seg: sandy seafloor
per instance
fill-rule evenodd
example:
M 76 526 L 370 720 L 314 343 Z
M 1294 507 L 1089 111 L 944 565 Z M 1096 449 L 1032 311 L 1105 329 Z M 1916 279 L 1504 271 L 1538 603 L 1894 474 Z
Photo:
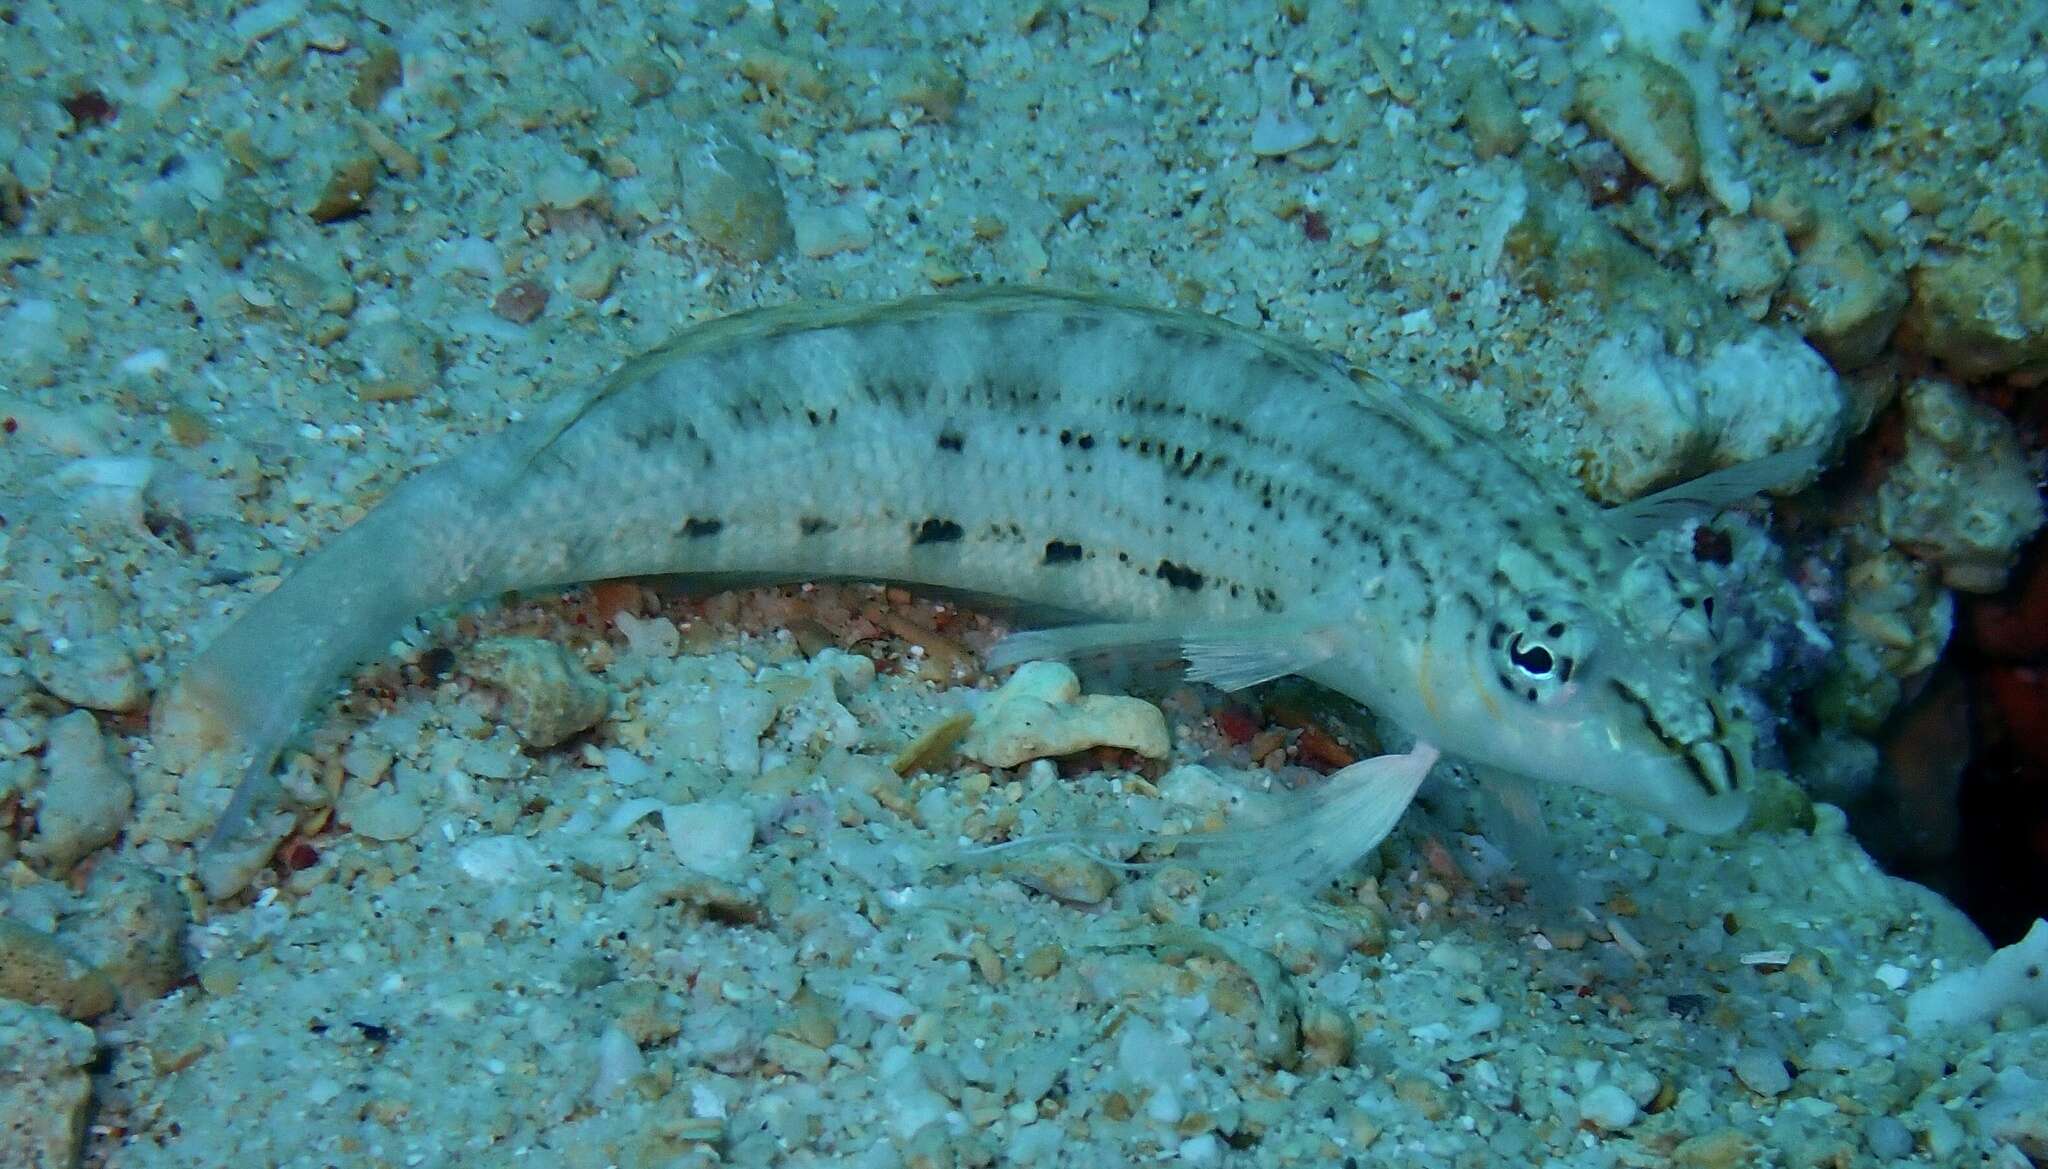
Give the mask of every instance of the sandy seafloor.
M 1907 995 L 1990 951 L 1953 908 L 1876 870 L 1830 806 L 1710 841 L 1568 790 L 1545 797 L 1559 882 L 1509 861 L 1458 780 L 1438 781 L 1372 862 L 1319 898 L 1221 911 L 1197 863 L 1121 873 L 1058 853 L 1016 870 L 932 867 L 966 836 L 1157 820 L 1199 764 L 1227 787 L 1302 783 L 1361 729 L 1180 687 L 1160 694 L 1175 744 L 1162 763 L 1113 752 L 1004 770 L 952 762 L 899 779 L 884 762 L 989 685 L 975 661 L 1000 629 L 986 617 L 861 586 L 707 599 L 648 584 L 527 597 L 431 620 L 312 717 L 292 764 L 301 794 L 340 793 L 239 897 L 210 905 L 195 886 L 193 847 L 225 793 L 187 791 L 157 766 L 144 703 L 212 631 L 402 477 L 699 319 L 799 298 L 865 302 L 977 282 L 1094 288 L 1273 328 L 1400 379 L 1572 473 L 1604 442 L 1572 382 L 1601 343 L 1647 324 L 1678 335 L 1731 310 L 1703 241 L 1716 199 L 1636 185 L 1598 209 L 1663 282 L 1530 281 L 1505 241 L 1534 202 L 1587 200 L 1571 170 L 1539 165 L 1587 140 L 1561 104 L 1572 44 L 1612 34 L 1572 5 L 1241 3 L 796 4 L 60 3 L 0 4 L 0 394 L 9 412 L 0 474 L 6 918 L 115 973 L 121 1004 L 75 971 L 31 979 L 16 935 L 9 986 L 90 1019 L 90 1036 L 46 1007 L 9 1007 L 0 1160 L 116 1166 L 1217 1165 L 2006 1165 L 2048 1154 L 2048 1030 L 2023 1007 L 1919 1035 L 1903 1025 Z M 1758 116 L 1748 88 L 1803 14 L 1775 2 L 1732 38 L 1722 70 L 1737 176 L 1889 227 L 1887 263 L 1902 268 L 1941 216 L 1899 201 L 1933 182 L 1990 204 L 2029 183 L 1971 131 L 2033 83 L 2025 24 L 1994 5 L 1803 6 L 1902 100 L 1969 93 L 1923 120 L 1953 126 L 1954 162 L 1846 132 L 1798 146 Z M 606 686 L 612 714 L 562 747 L 522 751 L 492 690 L 450 664 L 491 633 L 558 640 Z M 137 792 L 117 839 L 66 868 L 34 849 L 29 795 L 73 705 L 93 706 L 109 777 Z M 1475 55 L 1505 81 L 1522 139 L 1464 105 Z M 99 655 L 55 696 L 35 662 L 84 644 Z M 685 867 L 677 850 L 731 844 L 734 816 L 754 823 L 731 854 Z

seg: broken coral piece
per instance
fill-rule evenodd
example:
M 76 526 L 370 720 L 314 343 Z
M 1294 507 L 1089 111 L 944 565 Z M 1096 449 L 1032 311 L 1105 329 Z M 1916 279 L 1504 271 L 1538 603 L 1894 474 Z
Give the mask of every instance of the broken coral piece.
M 1995 952 L 1980 967 L 1953 972 L 1914 992 L 1906 1003 L 1906 1026 L 1917 1035 L 1944 1027 L 1991 1020 L 2010 1006 L 2025 1006 L 2037 1017 L 2048 1016 L 2048 921 L 2037 920 L 2022 940 Z
M 1164 758 L 1171 745 L 1163 714 L 1155 706 L 1137 698 L 1082 694 L 1076 673 L 1062 663 L 1041 661 L 1024 664 L 982 707 L 960 748 L 965 757 L 995 767 L 1013 767 L 1033 759 L 1061 756 L 1100 746 L 1127 748 L 1149 758 Z

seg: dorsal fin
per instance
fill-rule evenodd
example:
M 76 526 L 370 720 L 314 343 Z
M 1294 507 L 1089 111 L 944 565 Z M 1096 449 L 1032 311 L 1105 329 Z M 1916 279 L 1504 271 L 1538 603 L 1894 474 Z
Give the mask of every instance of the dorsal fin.
M 1821 466 L 1824 447 L 1815 445 L 1796 448 L 1718 470 L 1607 510 L 1605 514 L 1622 538 L 1639 543 L 1692 519 L 1703 519 L 1760 493 L 1809 481 Z

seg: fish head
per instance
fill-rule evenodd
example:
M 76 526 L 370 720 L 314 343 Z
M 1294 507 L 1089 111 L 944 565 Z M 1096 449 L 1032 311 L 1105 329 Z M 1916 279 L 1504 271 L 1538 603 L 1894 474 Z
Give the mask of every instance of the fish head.
M 1745 818 L 1758 761 L 1758 734 L 1718 675 L 1711 629 L 1699 618 L 1712 607 L 1673 576 L 1667 589 L 1645 589 L 1617 580 L 1608 588 L 1578 587 L 1551 572 L 1497 572 L 1493 597 L 1480 601 L 1477 627 L 1433 634 L 1433 642 L 1462 644 L 1466 669 L 1440 671 L 1431 705 L 1442 749 L 1541 781 L 1566 782 L 1616 797 L 1688 830 L 1716 833 L 1734 829 Z

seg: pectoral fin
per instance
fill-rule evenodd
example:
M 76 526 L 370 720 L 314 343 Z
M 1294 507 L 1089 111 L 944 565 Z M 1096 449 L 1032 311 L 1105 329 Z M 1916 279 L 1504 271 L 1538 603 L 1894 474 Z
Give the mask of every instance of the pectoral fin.
M 1335 626 L 1268 623 L 1260 625 L 1192 631 L 1182 642 L 1182 653 L 1188 664 L 1187 675 L 1190 680 L 1207 683 L 1225 691 L 1237 691 L 1275 678 L 1302 673 L 1334 656 L 1341 644 Z
M 1252 621 L 1197 624 L 1174 622 L 1098 623 L 1023 632 L 1004 638 L 987 655 L 992 668 L 1030 660 L 1061 659 L 1095 655 L 1178 657 L 1187 662 L 1186 677 L 1230 692 L 1292 674 L 1300 674 L 1334 656 L 1342 642 L 1335 622 L 1306 622 L 1296 619 L 1261 619 Z
M 1037 660 L 1065 660 L 1111 653 L 1121 657 L 1153 655 L 1169 657 L 1179 656 L 1179 645 L 1187 627 L 1181 622 L 1140 622 L 1132 623 L 1091 623 L 1017 632 L 1004 637 L 986 654 L 989 668 L 1000 668 Z

